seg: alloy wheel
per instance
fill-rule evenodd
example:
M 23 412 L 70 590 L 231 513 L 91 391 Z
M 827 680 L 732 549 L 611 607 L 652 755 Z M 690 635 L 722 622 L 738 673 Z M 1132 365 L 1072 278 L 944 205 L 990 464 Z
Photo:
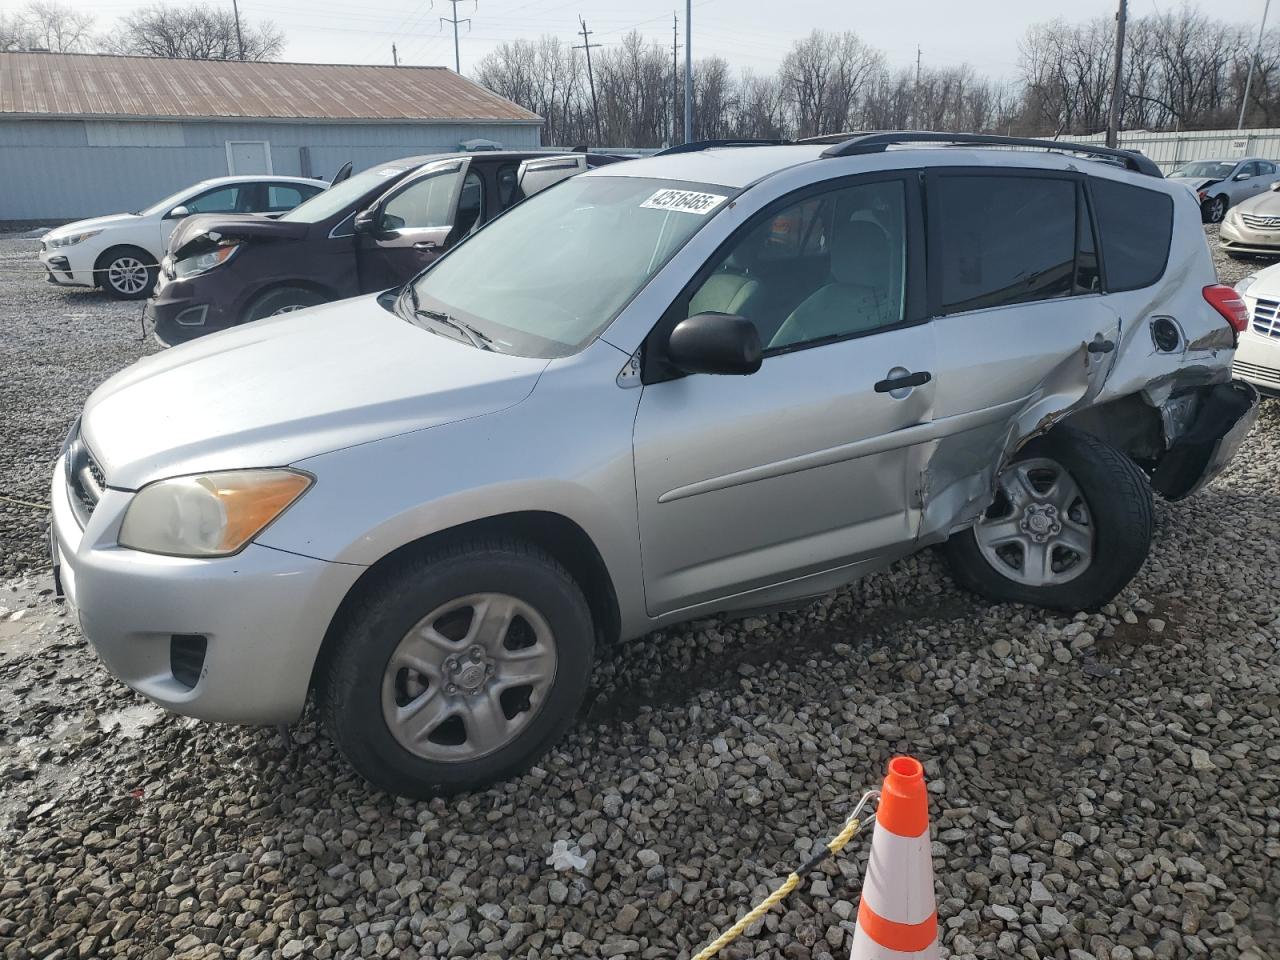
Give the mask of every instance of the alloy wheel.
M 1094 556 L 1096 533 L 1088 506 L 1075 481 L 1057 461 L 1041 456 L 1011 464 L 997 477 L 997 500 L 974 527 L 974 534 L 981 553 L 994 569 L 1015 582 L 1034 587 L 1064 584 L 1080 576 L 1089 568 Z
M 149 269 L 143 262 L 133 256 L 123 256 L 114 260 L 109 264 L 107 272 L 108 283 L 119 293 L 132 296 L 141 293 L 146 287 L 149 281 Z
M 529 725 L 543 707 L 556 675 L 557 650 L 550 626 L 534 607 L 518 598 L 498 593 L 480 593 L 453 600 L 430 613 L 408 631 L 391 655 L 384 672 L 382 688 L 382 714 L 392 736 L 409 752 L 432 761 L 467 762 L 491 754 L 512 742 Z

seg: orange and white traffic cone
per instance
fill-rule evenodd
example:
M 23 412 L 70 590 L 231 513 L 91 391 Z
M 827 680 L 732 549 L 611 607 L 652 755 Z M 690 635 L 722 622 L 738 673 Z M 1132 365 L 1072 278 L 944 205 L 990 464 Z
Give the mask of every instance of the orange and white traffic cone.
M 937 920 L 927 798 L 922 764 L 912 757 L 900 756 L 891 759 L 878 802 L 869 863 L 864 883 L 849 960 L 936 960 L 939 954 Z

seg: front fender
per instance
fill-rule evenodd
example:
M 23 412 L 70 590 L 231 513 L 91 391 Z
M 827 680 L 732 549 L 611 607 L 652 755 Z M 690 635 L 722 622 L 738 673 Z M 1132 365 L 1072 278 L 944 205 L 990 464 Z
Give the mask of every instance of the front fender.
M 293 464 L 317 477 L 316 485 L 258 539 L 262 544 L 319 559 L 369 566 L 403 546 L 470 522 L 505 514 L 532 511 L 557 514 L 575 523 L 593 541 L 614 582 L 625 629 L 633 610 L 643 610 L 631 432 L 640 390 L 618 388 L 615 377 L 627 358 L 601 340 L 580 355 L 552 363 L 526 401 L 500 411 L 307 458 Z

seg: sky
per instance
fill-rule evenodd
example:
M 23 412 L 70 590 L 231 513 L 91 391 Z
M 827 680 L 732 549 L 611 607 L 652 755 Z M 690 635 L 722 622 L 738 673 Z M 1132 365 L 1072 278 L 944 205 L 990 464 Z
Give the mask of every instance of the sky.
M 1118 0 L 888 0 L 693 0 L 694 57 L 718 54 L 735 66 L 769 74 L 777 68 L 792 41 L 818 27 L 832 31 L 851 30 L 885 53 L 892 67 L 914 66 L 919 45 L 923 64 L 944 67 L 968 63 L 982 73 L 1008 79 L 1017 75 L 1019 41 L 1032 22 L 1060 17 L 1074 22 L 1097 16 L 1114 16 Z M 395 42 L 402 64 L 453 64 L 453 29 L 439 21 L 454 8 L 448 0 L 239 0 L 242 20 L 272 20 L 288 37 L 283 59 L 303 62 L 391 63 L 391 44 Z M 685 0 L 459 0 L 456 15 L 473 21 L 459 29 L 463 73 L 469 72 L 483 55 L 504 41 L 552 33 L 567 39 L 578 27 L 579 13 L 586 19 L 593 43 L 615 44 L 632 28 L 670 45 L 673 13 L 678 11 L 683 44 Z M 67 5 L 93 13 L 101 29 L 151 0 L 59 0 Z M 1214 0 L 1203 8 L 1226 20 L 1258 24 L 1266 0 Z M 1182 0 L 1130 0 L 1130 17 L 1175 9 Z M 0 0 L 0 12 L 19 11 L 26 0 Z M 205 5 L 231 7 L 232 0 L 201 0 Z M 1273 12 L 1273 22 L 1280 22 L 1280 10 Z

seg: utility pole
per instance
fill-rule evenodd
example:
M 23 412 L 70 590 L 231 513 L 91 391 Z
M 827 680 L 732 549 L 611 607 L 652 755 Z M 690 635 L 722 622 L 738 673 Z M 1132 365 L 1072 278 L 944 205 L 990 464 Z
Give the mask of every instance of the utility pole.
M 676 140 L 677 120 L 679 109 L 679 81 L 678 58 L 679 45 L 678 36 L 678 15 L 673 12 L 673 79 L 670 132 L 668 146 L 674 145 Z
M 398 67 L 398 57 L 396 45 L 393 41 L 392 47 L 393 65 Z
M 575 46 L 574 49 L 584 49 L 586 54 L 589 84 L 592 102 L 593 116 L 593 125 L 595 134 L 596 146 L 602 146 L 597 100 L 594 85 L 592 63 L 590 52 L 592 48 L 602 46 L 598 44 L 593 44 L 588 40 L 592 32 L 588 30 L 584 19 L 580 16 L 581 32 L 584 43 L 580 46 Z
M 691 142 L 693 138 L 693 86 L 691 44 L 691 16 L 692 0 L 686 0 L 686 23 L 684 113 L 684 142 Z
M 922 50 L 918 45 L 917 50 L 917 61 L 914 92 L 913 93 L 913 115 L 912 119 L 913 129 L 920 130 L 920 116 L 919 103 L 921 72 Z
M 1259 60 L 1269 11 L 1270 0 L 1266 0 L 1262 21 L 1260 25 L 1257 44 L 1252 60 L 1251 58 L 1239 114 L 1237 129 L 1242 129 L 1255 66 Z
M 241 24 L 238 9 L 238 0 L 232 0 L 236 34 L 238 49 L 238 58 L 242 61 L 245 59 L 244 46 L 241 29 Z
M 1123 96 L 1123 59 L 1127 14 L 1127 0 L 1120 0 L 1116 18 L 1117 22 L 1112 92 L 1106 140 L 1107 147 L 1115 148 L 1118 144 L 1118 137 Z
M 459 20 L 457 17 L 457 5 L 465 0 L 445 0 L 452 4 L 452 10 L 453 14 L 452 18 L 440 17 L 441 24 L 446 23 L 451 23 L 453 27 L 455 51 L 455 72 L 460 73 L 460 60 L 458 27 L 460 23 L 466 23 L 470 30 L 471 22 L 470 18 Z M 478 10 L 478 0 L 476 0 L 476 5 Z

